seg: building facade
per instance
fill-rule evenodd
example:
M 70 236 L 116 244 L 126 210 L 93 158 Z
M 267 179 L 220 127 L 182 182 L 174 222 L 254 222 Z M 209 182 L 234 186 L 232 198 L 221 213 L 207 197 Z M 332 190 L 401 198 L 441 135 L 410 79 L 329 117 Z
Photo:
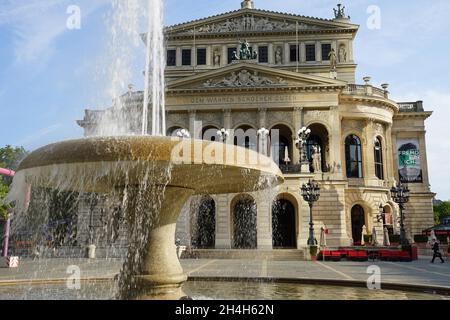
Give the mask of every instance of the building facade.
M 182 129 L 189 131 L 192 137 L 217 140 L 218 136 L 204 133 L 222 130 L 252 132 L 265 128 L 280 135 L 268 152 L 281 167 L 286 182 L 275 191 L 244 194 L 197 195 L 185 206 L 177 227 L 177 236 L 181 244 L 202 249 L 300 249 L 306 246 L 309 227 L 309 208 L 300 195 L 300 186 L 311 178 L 319 181 L 322 195 L 314 207 L 313 216 L 317 239 L 322 227 L 328 229 L 327 244 L 331 246 L 351 245 L 361 241 L 363 226 L 382 237 L 384 226 L 397 235 L 399 231 L 399 208 L 390 198 L 390 189 L 396 181 L 408 182 L 412 197 L 406 207 L 406 228 L 409 238 L 434 224 L 432 198 L 428 176 L 425 132 L 425 120 L 432 114 L 423 110 L 422 102 L 402 103 L 391 100 L 386 83 L 380 89 L 372 85 L 369 77 L 364 78 L 363 84 L 355 84 L 356 63 L 352 47 L 359 27 L 352 23 L 341 6 L 334 10 L 334 19 L 322 19 L 256 9 L 252 1 L 243 1 L 239 10 L 166 28 L 167 46 L 166 90 L 167 135 L 175 135 Z M 104 111 L 86 110 L 85 118 L 78 122 L 88 137 L 100 134 L 100 119 L 107 114 L 133 111 L 138 115 L 143 102 L 143 93 L 131 90 L 120 98 L 120 107 L 114 106 Z M 314 149 L 319 156 L 309 173 L 300 173 L 300 156 L 296 145 L 297 133 L 303 126 L 312 130 L 307 145 L 307 157 L 312 161 Z M 126 124 L 128 131 L 139 133 L 141 118 L 131 117 Z M 251 57 L 238 60 L 234 59 L 246 41 L 250 44 Z M 236 143 L 248 148 L 255 147 L 249 139 Z M 377 218 L 381 210 L 386 214 L 382 222 Z

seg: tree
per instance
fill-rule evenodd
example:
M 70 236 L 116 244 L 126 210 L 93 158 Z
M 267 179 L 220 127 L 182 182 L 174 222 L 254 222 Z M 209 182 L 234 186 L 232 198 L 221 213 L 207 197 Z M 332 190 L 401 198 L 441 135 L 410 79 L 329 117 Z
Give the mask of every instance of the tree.
M 445 217 L 449 217 L 450 215 L 450 201 L 445 201 L 436 206 L 435 204 L 434 208 L 434 212 L 435 220 L 436 224 L 442 224 Z
M 0 148 L 0 167 L 15 170 L 17 169 L 21 160 L 29 153 L 22 147 L 16 147 L 14 148 L 8 144 L 5 148 Z M 0 177 L 0 218 L 6 220 L 8 216 L 9 212 L 11 208 L 9 205 L 5 205 L 3 202 L 8 192 L 9 186 L 12 182 L 12 177 Z
M 0 219 L 7 220 L 9 214 L 10 206 L 8 205 L 3 204 L 3 200 L 6 196 L 8 192 L 8 188 L 1 180 L 0 182 Z

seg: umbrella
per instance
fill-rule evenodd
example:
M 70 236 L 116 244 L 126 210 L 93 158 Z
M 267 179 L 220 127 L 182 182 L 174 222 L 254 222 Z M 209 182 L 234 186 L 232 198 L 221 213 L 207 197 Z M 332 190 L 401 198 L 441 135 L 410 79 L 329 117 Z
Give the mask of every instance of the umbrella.
M 323 227 L 321 228 L 320 241 L 320 247 L 323 248 L 327 247 L 326 240 L 326 234 L 325 230 L 327 230 Z
M 385 246 L 390 246 L 389 233 L 388 229 L 386 228 L 388 227 L 384 227 L 384 231 L 383 244 Z
M 374 246 L 378 246 L 377 235 L 376 229 L 377 228 L 373 227 L 372 234 L 372 245 Z
M 364 238 L 367 234 L 367 227 L 364 225 L 362 228 L 361 244 L 363 247 L 365 244 L 365 240 Z
M 291 162 L 291 159 L 289 157 L 289 150 L 287 146 L 285 149 L 285 154 L 284 159 L 283 161 L 287 164 Z

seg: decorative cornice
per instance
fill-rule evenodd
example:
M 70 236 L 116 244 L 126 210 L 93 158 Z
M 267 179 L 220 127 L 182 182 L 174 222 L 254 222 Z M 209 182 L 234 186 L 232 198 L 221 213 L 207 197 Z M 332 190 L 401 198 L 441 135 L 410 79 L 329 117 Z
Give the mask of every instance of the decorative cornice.
M 375 96 L 366 96 L 356 95 L 346 94 L 342 94 L 340 95 L 340 99 L 341 101 L 350 102 L 360 102 L 373 104 L 383 106 L 388 108 L 394 112 L 394 113 L 398 113 L 399 109 L 399 107 L 397 103 L 393 101 L 388 99 Z

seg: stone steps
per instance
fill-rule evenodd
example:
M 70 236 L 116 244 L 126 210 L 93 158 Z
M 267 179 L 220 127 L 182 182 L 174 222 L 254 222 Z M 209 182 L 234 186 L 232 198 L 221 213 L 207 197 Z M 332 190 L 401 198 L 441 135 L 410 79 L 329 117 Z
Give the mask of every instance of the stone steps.
M 286 261 L 302 261 L 306 260 L 304 250 L 289 249 L 271 250 L 241 250 L 219 249 L 192 249 L 182 253 L 182 259 L 238 259 L 261 260 Z

